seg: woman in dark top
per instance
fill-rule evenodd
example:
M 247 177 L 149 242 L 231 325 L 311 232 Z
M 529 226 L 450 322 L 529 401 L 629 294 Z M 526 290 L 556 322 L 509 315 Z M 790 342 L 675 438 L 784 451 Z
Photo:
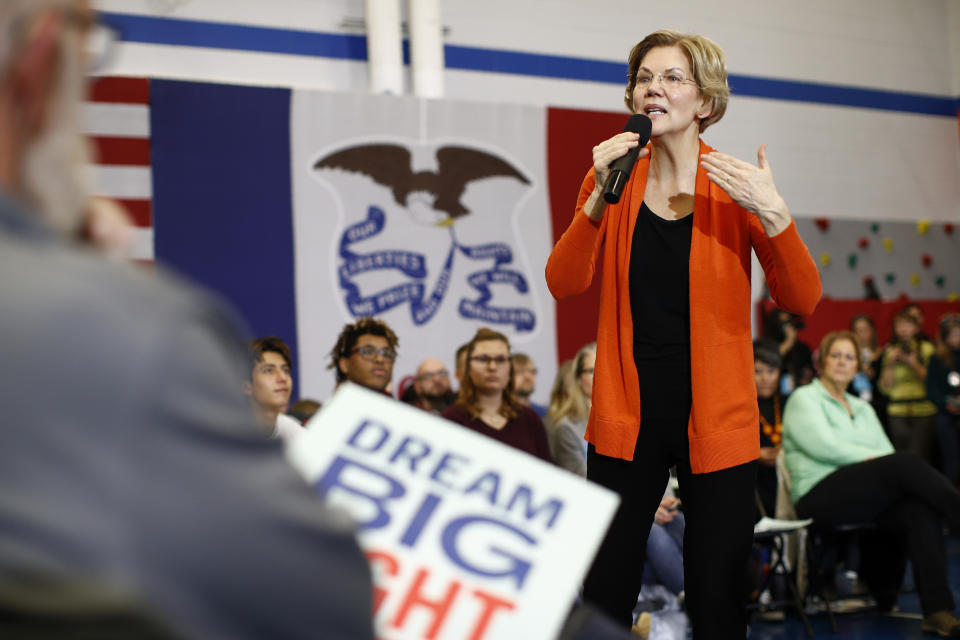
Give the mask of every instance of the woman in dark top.
M 512 388 L 512 369 L 508 339 L 502 334 L 486 328 L 480 328 L 467 346 L 466 360 L 467 366 L 461 385 L 458 400 L 442 413 L 445 418 L 546 461 L 552 463 L 546 432 L 541 420 L 534 410 L 521 404 L 515 399 Z
M 940 321 L 936 351 L 929 361 L 928 371 L 925 383 L 928 397 L 937 407 L 937 433 L 940 448 L 941 470 L 955 486 L 960 475 L 960 460 L 958 460 L 958 429 L 960 429 L 960 314 L 948 313 Z
M 779 389 L 782 361 L 776 346 L 759 340 L 754 346 L 755 380 L 758 400 L 760 439 L 761 446 L 757 478 L 757 491 L 764 513 L 760 514 L 775 518 L 777 487 L 776 460 L 781 450 L 782 436 L 782 412 L 786 401 Z

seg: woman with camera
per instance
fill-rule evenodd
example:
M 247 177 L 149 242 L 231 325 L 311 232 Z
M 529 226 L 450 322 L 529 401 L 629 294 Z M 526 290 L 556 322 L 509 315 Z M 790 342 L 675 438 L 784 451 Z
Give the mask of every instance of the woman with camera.
M 881 358 L 881 370 L 878 389 L 889 398 L 887 409 L 888 421 L 888 434 L 895 449 L 911 451 L 932 462 L 935 438 L 935 423 L 936 407 L 927 397 L 925 382 L 928 364 L 935 349 L 930 342 L 918 339 L 919 327 L 914 317 L 907 308 L 896 314 L 893 321 L 893 335 Z

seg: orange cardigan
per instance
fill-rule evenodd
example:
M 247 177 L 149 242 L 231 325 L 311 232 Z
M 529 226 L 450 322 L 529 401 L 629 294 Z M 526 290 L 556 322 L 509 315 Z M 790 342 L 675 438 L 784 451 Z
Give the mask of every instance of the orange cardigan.
M 750 276 L 752 247 L 764 270 L 770 294 L 779 307 L 800 314 L 811 314 L 820 298 L 821 284 L 818 270 L 792 221 L 787 230 L 768 238 L 758 218 L 736 204 L 721 188 L 709 181 L 702 166 L 697 171 L 689 267 L 692 410 L 688 425 L 691 467 L 694 473 L 712 472 L 748 462 L 759 457 L 759 420 L 752 350 Z M 546 281 L 555 299 L 583 293 L 592 282 L 597 258 L 602 251 L 603 267 L 592 409 L 585 438 L 603 455 L 632 460 L 640 423 L 640 393 L 633 353 L 633 329 L 629 293 L 629 265 L 635 221 L 643 199 L 650 158 L 639 159 L 619 204 L 607 206 L 601 222 L 593 222 L 582 210 L 596 183 L 592 167 L 583 181 L 573 221 L 553 249 L 546 267 Z M 701 141 L 701 155 L 713 150 Z

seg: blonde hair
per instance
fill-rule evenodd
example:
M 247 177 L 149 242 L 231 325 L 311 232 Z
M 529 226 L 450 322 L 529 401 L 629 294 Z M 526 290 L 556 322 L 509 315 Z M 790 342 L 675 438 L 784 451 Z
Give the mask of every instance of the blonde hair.
M 579 383 L 579 378 L 583 372 L 586 355 L 596 355 L 596 343 L 589 343 L 581 348 L 574 358 L 561 364 L 554 384 L 547 416 L 549 424 L 554 425 L 563 418 L 567 418 L 574 422 L 580 422 L 589 416 L 591 399 L 583 391 Z
M 678 46 L 684 51 L 691 66 L 691 72 L 701 93 L 706 99 L 711 108 L 710 115 L 700 120 L 699 127 L 701 132 L 714 123 L 719 121 L 725 113 L 730 93 L 727 76 L 725 52 L 715 43 L 702 35 L 682 33 L 674 30 L 664 29 L 650 34 L 632 48 L 628 58 L 628 73 L 624 99 L 629 111 L 634 112 L 633 95 L 637 80 L 637 73 L 643 59 L 650 50 L 657 47 Z

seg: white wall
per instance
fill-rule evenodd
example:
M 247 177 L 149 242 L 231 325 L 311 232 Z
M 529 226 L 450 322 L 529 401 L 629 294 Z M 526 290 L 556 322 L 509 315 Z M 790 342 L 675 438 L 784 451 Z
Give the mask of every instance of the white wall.
M 446 45 L 480 48 L 488 60 L 501 50 L 623 64 L 631 47 L 648 32 L 665 26 L 705 34 L 725 48 L 731 75 L 814 84 L 807 102 L 802 87 L 799 101 L 737 94 L 737 82 L 726 118 L 704 134 L 708 143 L 744 159 L 754 160 L 757 147 L 766 142 L 778 186 L 798 218 L 823 217 L 868 222 L 960 221 L 960 161 L 956 107 L 960 86 L 960 3 L 955 0 L 743 0 L 649 3 L 633 0 L 443 0 L 442 13 Z M 106 74 L 366 92 L 368 68 L 363 60 L 252 52 L 205 46 L 121 43 Z M 364 0 L 94 0 L 95 7 L 106 12 L 219 24 L 363 37 Z M 448 98 L 624 112 L 622 84 L 610 82 L 448 69 L 444 79 Z M 907 94 L 930 94 L 953 108 L 936 115 L 897 110 Z M 887 97 L 873 97 L 868 107 L 831 104 L 848 87 L 894 92 Z M 762 275 L 755 266 L 755 296 L 762 291 Z M 193 29 L 188 22 L 174 28 Z M 815 257 L 822 250 L 810 245 Z

